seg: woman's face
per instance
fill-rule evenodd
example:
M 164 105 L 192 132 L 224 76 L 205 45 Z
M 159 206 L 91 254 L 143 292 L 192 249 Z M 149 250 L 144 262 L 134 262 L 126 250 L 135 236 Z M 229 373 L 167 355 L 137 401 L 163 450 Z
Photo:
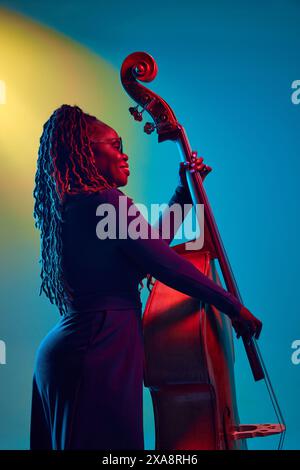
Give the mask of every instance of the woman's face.
M 116 131 L 107 125 L 100 122 L 95 122 L 90 129 L 89 135 L 92 149 L 95 159 L 96 166 L 100 173 L 109 183 L 118 187 L 126 185 L 130 174 L 128 163 L 128 156 L 121 151 L 120 146 L 120 139 Z

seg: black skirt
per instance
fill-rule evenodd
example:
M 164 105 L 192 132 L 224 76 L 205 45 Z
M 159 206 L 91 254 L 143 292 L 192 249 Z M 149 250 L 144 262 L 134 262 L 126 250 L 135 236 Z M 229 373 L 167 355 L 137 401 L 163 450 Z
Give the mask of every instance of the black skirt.
M 37 351 L 33 379 L 30 440 L 30 449 L 95 449 L 99 450 L 118 449 L 144 449 L 143 422 L 143 363 L 144 359 L 141 317 L 141 307 L 118 309 L 103 309 L 96 311 L 71 313 L 64 315 L 42 341 Z

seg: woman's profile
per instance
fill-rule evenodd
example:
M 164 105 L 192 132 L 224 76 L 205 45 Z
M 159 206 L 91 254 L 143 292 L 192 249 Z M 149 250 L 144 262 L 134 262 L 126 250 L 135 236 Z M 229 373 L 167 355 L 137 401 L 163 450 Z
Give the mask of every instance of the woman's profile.
M 142 308 L 139 286 L 147 274 L 188 295 L 199 298 L 214 305 L 230 317 L 237 333 L 259 336 L 262 325 L 236 298 L 208 278 L 168 246 L 172 238 L 166 241 L 161 238 L 98 238 L 96 228 L 99 218 L 97 208 L 102 204 L 112 204 L 120 221 L 120 197 L 125 198 L 127 210 L 135 202 L 118 188 L 126 186 L 130 174 L 127 155 L 123 152 L 122 139 L 113 128 L 78 107 L 64 104 L 54 111 L 44 126 L 40 141 L 34 192 L 34 215 L 41 238 L 41 290 L 57 308 L 60 316 L 58 321 L 41 342 L 36 354 L 33 381 L 31 411 L 30 449 L 72 449 L 144 449 L 143 422 L 143 337 L 141 324 Z M 183 185 L 177 188 L 170 202 L 184 204 L 190 197 Z M 197 169 L 206 169 L 200 158 Z M 144 221 L 147 231 L 151 227 Z

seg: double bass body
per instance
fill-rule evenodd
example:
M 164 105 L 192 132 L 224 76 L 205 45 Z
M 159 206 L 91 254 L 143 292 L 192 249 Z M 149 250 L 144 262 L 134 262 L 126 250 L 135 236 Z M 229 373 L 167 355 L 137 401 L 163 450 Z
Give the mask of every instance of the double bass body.
M 255 339 L 241 336 L 255 382 L 264 379 L 278 420 L 277 424 L 264 424 L 240 425 L 237 407 L 234 374 L 234 353 L 231 320 L 212 305 L 204 305 L 199 301 L 167 286 L 156 280 L 147 302 L 143 318 L 144 342 L 145 347 L 144 382 L 150 390 L 153 402 L 156 434 L 156 449 L 166 450 L 215 449 L 247 449 L 246 439 L 280 434 L 279 449 L 283 444 L 285 429 L 284 420 Z M 146 110 L 153 119 L 153 123 L 147 122 L 143 129 L 148 135 L 156 129 L 159 143 L 168 140 L 175 142 L 179 145 L 182 160 L 187 169 L 187 181 L 194 204 L 203 204 L 205 210 L 204 245 L 200 250 L 187 250 L 185 242 L 172 248 L 185 257 L 206 275 L 221 285 L 216 267 L 216 261 L 218 262 L 227 290 L 243 303 L 200 176 L 191 169 L 194 156 L 184 129 L 178 122 L 172 109 L 162 98 L 138 82 L 151 82 L 157 75 L 157 65 L 152 56 L 144 52 L 134 52 L 124 59 L 120 73 L 122 85 L 127 92 L 139 105 L 128 109 L 136 121 L 142 121 L 142 113 Z
M 246 449 L 245 439 L 234 439 L 234 432 L 239 424 L 234 381 L 234 353 L 231 322 L 228 317 L 220 312 L 214 307 L 173 289 L 156 280 L 147 302 L 143 318 L 145 354 L 144 383 L 150 390 L 153 403 L 155 421 L 156 449 L 188 450 L 193 449 Z M 184 243 L 172 248 L 179 254 L 195 265 L 200 270 L 216 282 L 219 282 L 214 264 L 213 254 L 206 245 L 199 251 L 187 251 Z

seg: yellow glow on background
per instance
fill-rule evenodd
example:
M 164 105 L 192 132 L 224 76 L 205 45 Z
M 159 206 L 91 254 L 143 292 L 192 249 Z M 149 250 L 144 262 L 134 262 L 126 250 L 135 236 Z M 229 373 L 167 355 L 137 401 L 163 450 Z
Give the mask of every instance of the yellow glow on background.
M 40 267 L 38 260 L 40 254 L 39 231 L 34 227 L 33 210 L 33 191 L 39 143 L 44 124 L 56 108 L 63 104 L 78 105 L 87 113 L 94 115 L 114 128 L 122 137 L 125 151 L 133 164 L 138 163 L 140 169 L 135 168 L 134 180 L 132 173 L 125 191 L 134 198 L 141 188 L 144 159 L 134 157 L 139 156 L 142 132 L 138 132 L 134 122 L 128 111 L 133 102 L 125 93 L 119 78 L 119 70 L 78 43 L 24 16 L 0 8 L 0 79 L 5 97 L 0 106 L 0 217 L 1 231 L 0 246 L 1 310 L 0 341 L 4 340 L 7 345 L 7 364 L 1 366 L 2 384 L 0 407 L 0 448 L 29 448 L 29 432 L 31 385 L 35 352 L 41 340 L 58 319 L 58 311 L 44 295 L 39 298 L 40 280 Z
M 7 99 L 0 107 L 0 203 L 2 223 L 2 250 L 5 244 L 20 237 L 36 238 L 38 234 L 34 228 L 33 215 L 33 199 L 32 195 L 39 142 L 43 124 L 50 116 L 55 109 L 63 104 L 78 105 L 85 111 L 96 116 L 116 129 L 122 136 L 126 146 L 125 152 L 131 154 L 136 141 L 133 137 L 128 109 L 130 102 L 122 87 L 119 77 L 119 71 L 95 54 L 68 38 L 23 16 L 0 8 L 0 41 L 1 63 L 0 80 L 5 83 Z M 132 142 L 130 149 L 126 143 Z
M 5 82 L 2 80 L 0 80 L 0 104 L 6 104 L 6 89 Z

